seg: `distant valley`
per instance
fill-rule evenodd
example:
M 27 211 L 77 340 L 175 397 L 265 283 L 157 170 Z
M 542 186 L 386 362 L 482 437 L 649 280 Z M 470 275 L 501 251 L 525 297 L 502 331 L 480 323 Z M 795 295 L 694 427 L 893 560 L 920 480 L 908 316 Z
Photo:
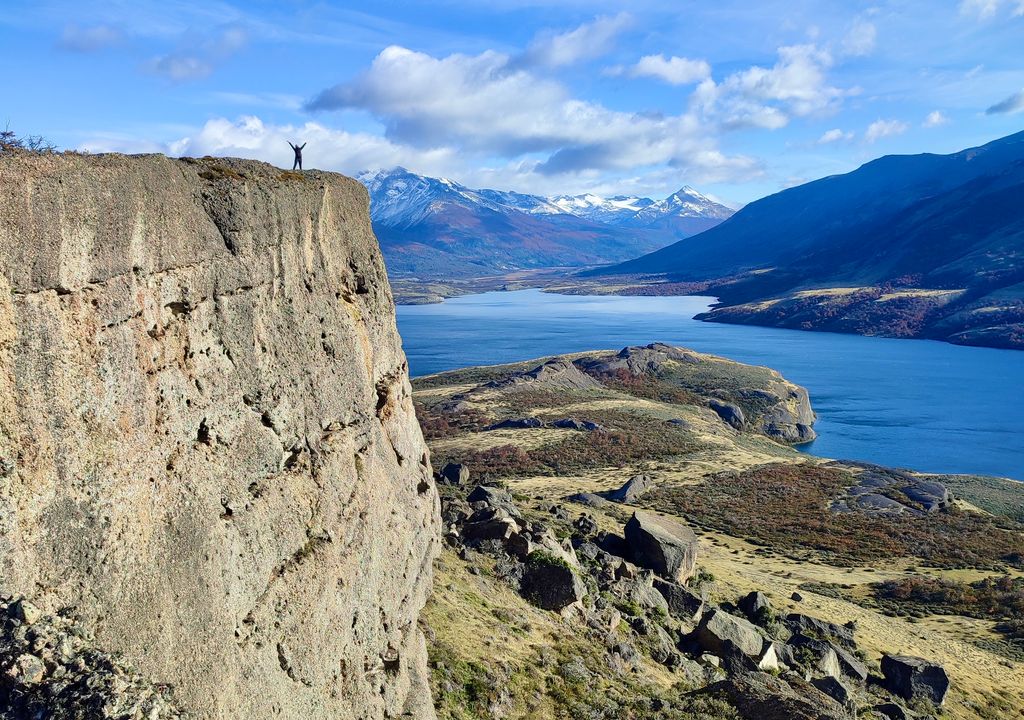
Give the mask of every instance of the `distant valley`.
M 704 231 L 730 217 L 734 211 L 686 186 L 663 200 L 622 196 L 607 198 L 591 195 L 543 197 L 507 191 L 471 189 L 450 180 L 421 176 L 399 167 L 390 170 L 362 173 L 358 178 L 370 191 L 372 222 L 392 278 L 411 277 L 427 280 L 469 278 L 553 267 L 572 269 L 624 261 Z

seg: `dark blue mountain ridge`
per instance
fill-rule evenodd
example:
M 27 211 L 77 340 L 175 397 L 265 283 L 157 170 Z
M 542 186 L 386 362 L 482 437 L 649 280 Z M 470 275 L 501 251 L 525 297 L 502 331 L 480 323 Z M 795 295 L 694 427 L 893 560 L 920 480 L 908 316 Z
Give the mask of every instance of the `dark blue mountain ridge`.
M 885 156 L 849 173 L 823 178 L 755 201 L 712 229 L 625 263 L 596 270 L 592 274 L 660 274 L 677 281 L 707 281 L 722 303 L 704 319 L 872 334 L 934 338 L 964 343 L 1024 348 L 1024 132 L 950 155 Z

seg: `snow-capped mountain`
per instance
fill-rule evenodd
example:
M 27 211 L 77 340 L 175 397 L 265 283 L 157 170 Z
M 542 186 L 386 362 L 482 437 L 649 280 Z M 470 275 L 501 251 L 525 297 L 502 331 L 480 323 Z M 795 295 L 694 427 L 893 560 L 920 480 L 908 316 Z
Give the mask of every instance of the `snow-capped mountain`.
M 605 198 L 595 195 L 545 197 L 508 191 L 472 189 L 448 179 L 426 177 L 398 168 L 362 173 L 356 178 L 368 188 L 371 201 L 371 218 L 392 273 L 429 275 L 482 274 L 537 267 L 594 265 L 628 259 L 712 227 L 731 215 L 732 211 L 687 187 L 663 200 L 622 196 Z
M 601 222 L 613 224 L 621 224 L 623 220 L 634 217 L 639 213 L 655 204 L 652 199 L 629 196 L 618 196 L 607 198 L 592 194 L 585 194 L 575 196 L 563 195 L 550 198 L 551 203 L 561 211 Z
M 446 178 L 432 178 L 412 173 L 401 166 L 392 169 L 360 173 L 356 178 L 367 187 L 371 197 L 371 216 L 374 222 L 390 226 L 408 226 L 423 220 L 427 214 L 438 211 L 446 204 L 453 204 L 486 208 L 498 212 L 513 211 L 544 214 L 556 214 L 562 212 L 543 197 L 516 193 L 511 191 L 473 190 Z

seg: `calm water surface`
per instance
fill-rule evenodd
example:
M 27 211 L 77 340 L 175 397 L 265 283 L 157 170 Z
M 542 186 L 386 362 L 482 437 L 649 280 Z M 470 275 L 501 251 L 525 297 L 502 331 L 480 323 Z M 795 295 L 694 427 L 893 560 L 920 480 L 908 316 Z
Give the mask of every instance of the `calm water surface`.
M 691 317 L 707 308 L 713 297 L 623 297 L 563 296 L 528 290 L 467 296 L 432 305 L 398 307 L 398 323 L 413 376 L 474 365 L 502 363 L 556 354 L 661 341 L 777 369 L 790 380 L 808 388 L 817 415 L 818 440 L 802 449 L 826 457 L 863 460 L 927 471 L 989 474 L 1024 479 L 1024 352 L 965 347 L 932 341 L 902 340 L 698 322 Z

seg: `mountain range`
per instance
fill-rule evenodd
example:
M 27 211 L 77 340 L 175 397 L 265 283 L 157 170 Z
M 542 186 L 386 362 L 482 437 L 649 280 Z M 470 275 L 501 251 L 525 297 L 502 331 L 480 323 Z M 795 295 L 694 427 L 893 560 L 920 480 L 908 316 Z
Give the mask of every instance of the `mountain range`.
M 902 336 L 929 337 L 972 344 L 1024 347 L 1024 132 L 949 155 L 885 156 L 846 174 L 833 176 L 791 188 L 749 204 L 726 221 L 706 231 L 636 259 L 599 270 L 594 274 L 658 274 L 676 281 L 718 281 L 711 286 L 723 303 L 705 319 Z
M 425 177 L 399 167 L 388 170 L 361 173 L 358 178 L 369 190 L 372 221 L 391 275 L 445 278 L 498 274 L 524 269 L 555 267 L 576 268 L 626 260 L 711 228 L 731 216 L 734 211 L 686 186 L 663 200 L 629 196 L 565 195 L 550 197 L 487 189 L 471 189 L 449 179 Z

